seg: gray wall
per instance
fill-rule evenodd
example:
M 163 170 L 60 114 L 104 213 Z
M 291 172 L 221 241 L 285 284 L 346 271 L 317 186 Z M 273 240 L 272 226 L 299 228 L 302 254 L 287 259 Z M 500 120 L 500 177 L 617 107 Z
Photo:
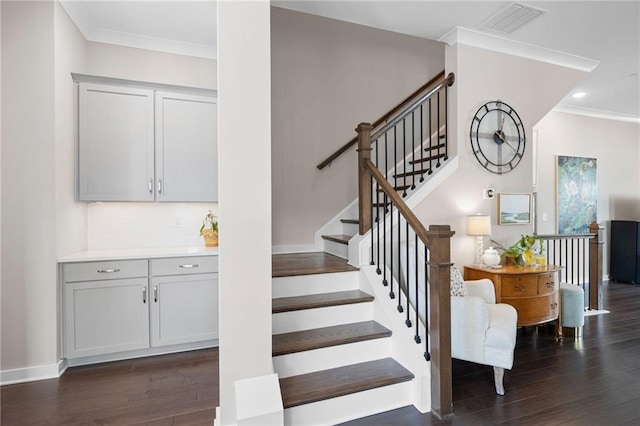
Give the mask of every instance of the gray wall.
M 359 122 L 375 120 L 420 86 L 444 69 L 444 45 L 437 42 L 277 8 L 271 8 L 272 60 L 272 137 L 273 245 L 278 246 L 312 245 L 315 232 L 357 197 L 357 176 L 355 148 L 336 160 L 329 168 L 319 171 L 316 165 L 355 135 L 355 128 Z M 251 173 L 250 169 L 240 172 Z

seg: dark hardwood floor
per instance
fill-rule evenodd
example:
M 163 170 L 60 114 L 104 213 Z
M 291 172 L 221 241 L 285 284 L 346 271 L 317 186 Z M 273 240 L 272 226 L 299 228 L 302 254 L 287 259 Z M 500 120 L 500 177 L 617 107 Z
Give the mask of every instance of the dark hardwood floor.
M 421 415 L 413 406 L 346 423 L 350 425 L 556 425 L 640 425 L 640 285 L 611 283 L 605 285 L 605 306 L 611 313 L 586 318 L 583 338 L 578 340 L 568 339 L 556 344 L 552 327 L 519 329 L 514 368 L 505 374 L 506 395 L 502 397 L 495 395 L 491 368 L 454 360 L 454 418 L 442 422 L 429 414 Z M 59 379 L 5 386 L 0 389 L 1 406 L 0 421 L 2 425 L 83 425 L 99 424 L 122 425 L 211 425 L 218 402 L 218 350 L 207 350 L 81 367 L 71 368 Z
M 586 317 L 583 337 L 577 340 L 566 338 L 560 343 L 555 342 L 552 326 L 520 328 L 518 332 L 514 368 L 505 373 L 505 396 L 495 395 L 491 368 L 457 360 L 453 362 L 453 385 L 454 417 L 447 420 L 439 420 L 430 414 L 421 414 L 412 406 L 346 423 L 343 425 L 475 425 L 578 425 L 585 426 L 640 425 L 640 286 L 621 283 L 604 283 L 604 306 L 612 313 Z
M 0 388 L 1 407 L 0 412 L 0 425 L 5 426 L 58 425 L 139 425 L 157 426 L 184 425 L 211 426 L 215 415 L 214 408 L 219 405 L 218 384 L 218 348 L 86 366 L 70 368 L 58 379 L 11 385 Z

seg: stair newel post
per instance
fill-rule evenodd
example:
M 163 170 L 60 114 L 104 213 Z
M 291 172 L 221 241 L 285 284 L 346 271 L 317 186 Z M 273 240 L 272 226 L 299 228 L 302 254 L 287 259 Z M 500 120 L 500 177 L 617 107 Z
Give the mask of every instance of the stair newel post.
M 359 210 L 359 234 L 363 235 L 372 228 L 372 193 L 371 174 L 365 165 L 365 160 L 371 160 L 371 133 L 373 126 L 369 123 L 360 123 L 356 129 L 358 136 L 358 166 Z
M 453 415 L 452 396 L 451 328 L 450 272 L 452 265 L 450 255 L 450 240 L 454 233 L 448 225 L 431 225 L 429 229 L 429 250 L 430 256 L 428 261 L 430 286 L 429 303 L 429 323 L 431 366 L 431 401 L 433 413 L 442 419 Z
M 594 222 L 589 226 L 589 232 L 595 235 L 590 240 L 589 271 L 589 309 L 594 309 L 599 310 L 603 309 L 603 296 L 602 289 L 603 283 L 602 279 L 603 265 L 603 256 L 604 236 L 603 238 L 604 227 L 601 227 L 598 223 Z

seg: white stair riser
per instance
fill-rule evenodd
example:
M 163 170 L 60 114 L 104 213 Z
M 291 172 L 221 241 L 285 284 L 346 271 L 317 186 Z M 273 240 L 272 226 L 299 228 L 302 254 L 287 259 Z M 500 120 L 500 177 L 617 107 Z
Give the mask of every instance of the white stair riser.
M 391 342 L 389 338 L 381 338 L 360 342 L 318 349 L 279 356 L 273 358 L 274 366 L 276 372 L 280 378 L 303 374 L 355 364 L 390 357 L 391 351 Z
M 272 334 L 278 334 L 338 325 L 373 320 L 373 303 L 368 303 L 361 303 L 295 311 L 273 314 L 272 319 Z
M 346 223 L 342 223 L 342 231 L 343 235 L 353 236 L 359 233 L 359 226 L 358 224 Z
M 348 245 L 327 240 L 324 240 L 324 251 L 328 253 L 344 259 L 348 259 Z
M 331 292 L 335 292 L 358 289 L 359 283 L 359 271 L 353 271 L 351 272 L 344 272 L 324 274 L 303 275 L 286 277 L 278 277 L 272 279 L 272 298 L 290 297 Z
M 311 425 L 315 426 L 322 425 L 332 425 L 375 414 L 407 406 L 412 404 L 413 385 L 410 381 L 402 383 L 378 388 L 318 402 L 290 408 L 284 410 L 285 425 L 298 426 Z

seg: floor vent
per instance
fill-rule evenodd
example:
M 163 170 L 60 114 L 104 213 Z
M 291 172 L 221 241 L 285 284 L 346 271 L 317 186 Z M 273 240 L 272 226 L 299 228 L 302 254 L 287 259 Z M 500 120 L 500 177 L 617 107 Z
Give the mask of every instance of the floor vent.
M 535 8 L 531 6 L 520 3 L 513 3 L 500 11 L 480 25 L 479 29 L 505 34 L 509 34 L 536 18 L 546 13 L 546 11 L 541 9 Z

